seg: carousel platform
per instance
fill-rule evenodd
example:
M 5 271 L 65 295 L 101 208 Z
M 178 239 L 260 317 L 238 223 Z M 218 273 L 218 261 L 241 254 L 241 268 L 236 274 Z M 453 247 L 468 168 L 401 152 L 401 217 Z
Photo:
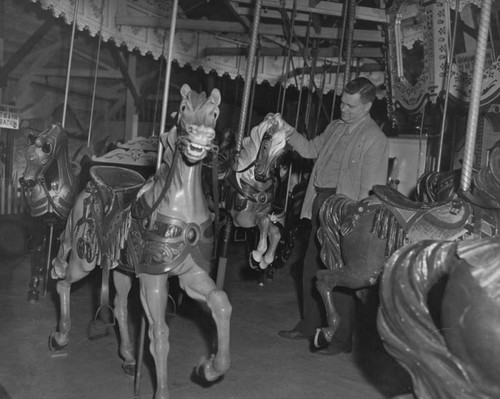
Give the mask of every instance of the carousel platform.
M 385 352 L 374 326 L 375 307 L 363 306 L 358 312 L 358 325 L 353 353 L 328 356 L 311 353 L 306 341 L 289 341 L 278 336 L 278 330 L 293 327 L 298 317 L 295 277 L 297 273 L 297 259 L 305 240 L 298 235 L 294 249 L 286 264 L 275 272 L 273 279 L 260 286 L 258 274 L 248 267 L 244 241 L 230 244 L 225 287 L 233 307 L 231 326 L 231 345 L 232 367 L 221 381 L 209 387 L 199 385 L 192 377 L 192 372 L 200 357 L 208 354 L 206 314 L 192 301 L 176 296 L 170 308 L 170 330 L 169 385 L 172 399 L 292 399 L 315 398 L 370 399 L 389 398 L 411 392 L 411 380 L 404 370 Z M 58 315 L 57 296 L 53 282 L 48 285 L 47 294 L 38 303 L 28 303 L 27 296 L 30 273 L 30 254 L 9 258 L 0 258 L 0 351 L 2 358 L 0 365 L 0 399 L 83 399 L 134 398 L 134 379 L 123 374 L 118 353 L 117 334 L 112 330 L 108 335 L 97 339 L 89 339 L 87 332 L 98 300 L 99 273 L 93 273 L 85 280 L 73 286 L 71 301 L 72 328 L 69 345 L 61 352 L 50 352 L 48 346 L 48 336 L 55 329 Z M 146 347 L 139 398 L 152 398 L 154 383 L 152 362 Z M 140 307 L 136 283 L 130 295 L 131 318 L 130 327 L 135 337 L 139 329 Z

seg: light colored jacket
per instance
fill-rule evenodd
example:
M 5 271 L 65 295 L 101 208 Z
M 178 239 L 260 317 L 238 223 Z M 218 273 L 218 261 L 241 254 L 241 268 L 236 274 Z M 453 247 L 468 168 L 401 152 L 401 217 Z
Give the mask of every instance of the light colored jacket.
M 324 132 L 313 139 L 309 140 L 299 133 L 295 131 L 287 141 L 303 158 L 316 159 L 309 181 L 301 212 L 301 218 L 310 218 L 315 195 L 314 178 L 321 163 L 322 156 L 330 156 L 332 146 L 334 156 L 341 156 L 342 162 L 340 168 L 339 180 L 336 185 L 338 193 L 344 194 L 353 199 L 359 200 L 368 196 L 373 185 L 380 184 L 386 184 L 387 179 L 389 156 L 389 143 L 387 138 L 372 118 L 368 114 L 363 120 L 357 123 L 350 134 L 352 137 L 347 146 L 345 154 L 335 154 L 335 147 L 341 136 L 343 129 L 339 127 L 343 122 L 339 120 L 332 121 L 327 127 Z M 330 186 L 325 187 L 335 187 L 335 182 Z

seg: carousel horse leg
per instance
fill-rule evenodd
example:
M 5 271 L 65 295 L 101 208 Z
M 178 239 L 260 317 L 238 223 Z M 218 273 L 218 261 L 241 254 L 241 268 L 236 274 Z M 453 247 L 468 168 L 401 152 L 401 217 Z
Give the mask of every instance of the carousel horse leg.
M 267 250 L 264 255 L 260 264 L 261 269 L 266 269 L 270 264 L 274 262 L 277 247 L 281 238 L 281 235 L 279 227 L 273 223 L 270 222 L 268 226 L 268 231 L 269 245 Z
M 257 217 L 257 226 L 259 230 L 259 240 L 256 249 L 251 252 L 250 263 L 251 267 L 255 269 L 254 265 L 258 263 L 259 267 L 262 262 L 264 253 L 265 253 L 268 247 L 267 240 L 270 221 L 266 214 L 265 216 Z
M 223 290 L 217 288 L 214 282 L 205 271 L 200 269 L 179 276 L 180 285 L 190 297 L 196 300 L 205 302 L 210 310 L 217 329 L 217 353 L 213 354 L 208 358 L 202 357 L 196 370 L 199 376 L 212 383 L 224 374 L 230 368 L 230 350 L 229 346 L 230 338 L 230 321 L 232 309 L 231 305 L 226 294 Z
M 57 331 L 52 333 L 49 337 L 49 348 L 53 351 L 61 350 L 69 343 L 69 333 L 71 328 L 70 305 L 70 299 L 71 285 L 76 282 L 81 280 L 86 277 L 95 266 L 95 262 L 89 264 L 84 261 L 75 260 L 72 252 L 65 278 L 58 281 L 56 285 L 56 289 L 60 298 L 60 316 Z M 85 263 L 89 267 L 83 267 L 80 263 Z
M 128 319 L 128 311 L 127 307 L 128 303 L 128 297 L 132 284 L 132 277 L 128 274 L 117 269 L 116 268 L 113 274 L 113 279 L 116 290 L 114 302 L 114 315 L 117 321 L 120 335 L 120 340 L 119 353 L 123 359 L 122 368 L 125 373 L 130 376 L 133 376 L 135 371 L 135 360 L 129 332 Z
M 39 302 L 40 294 L 40 284 L 44 270 L 43 256 L 44 254 L 45 243 L 46 241 L 44 236 L 42 242 L 37 244 L 33 250 L 30 258 L 31 266 L 31 275 L 29 284 L 29 288 L 27 298 L 28 302 L 33 303 Z
M 157 385 L 155 390 L 154 399 L 168 399 L 170 396 L 168 391 L 167 368 L 167 363 L 169 351 L 169 329 L 166 320 L 166 316 L 168 297 L 168 274 L 154 275 L 143 274 L 139 275 L 141 301 L 149 324 L 148 333 L 150 340 L 150 351 L 154 359 L 156 372 L 156 381 Z
M 326 310 L 326 317 L 328 326 L 316 330 L 313 342 L 313 346 L 317 349 L 321 349 L 327 347 L 332 340 L 334 335 L 338 328 L 340 323 L 340 317 L 335 307 L 333 297 L 333 291 L 335 287 L 345 287 L 353 289 L 357 289 L 369 286 L 369 282 L 361 282 L 358 280 L 359 276 L 354 276 L 350 270 L 346 268 L 332 270 L 320 270 L 317 274 L 317 279 L 316 286 L 323 300 Z

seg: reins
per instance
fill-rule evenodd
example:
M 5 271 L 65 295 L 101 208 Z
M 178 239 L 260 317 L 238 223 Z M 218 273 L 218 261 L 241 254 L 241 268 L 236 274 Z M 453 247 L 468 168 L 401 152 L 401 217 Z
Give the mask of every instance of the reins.
M 234 173 L 243 173 L 247 171 L 256 164 L 257 160 L 258 160 L 262 150 L 262 146 L 265 140 L 269 140 L 270 135 L 271 137 L 270 130 L 275 127 L 273 123 L 266 131 L 263 135 L 262 138 L 261 142 L 259 146 L 259 149 L 254 160 L 248 165 L 242 169 L 240 170 L 234 170 L 233 168 Z M 236 154 L 236 159 L 238 158 L 239 154 Z
M 174 154 L 170 169 L 165 183 L 159 196 L 151 208 L 150 208 L 145 212 L 141 215 L 139 213 L 137 209 L 137 199 L 133 202 L 132 207 L 132 213 L 133 217 L 137 219 L 142 220 L 152 215 L 153 213 L 158 207 L 162 201 L 172 181 L 173 177 L 173 171 L 179 156 L 179 152 L 178 148 L 180 141 L 179 137 L 175 146 Z

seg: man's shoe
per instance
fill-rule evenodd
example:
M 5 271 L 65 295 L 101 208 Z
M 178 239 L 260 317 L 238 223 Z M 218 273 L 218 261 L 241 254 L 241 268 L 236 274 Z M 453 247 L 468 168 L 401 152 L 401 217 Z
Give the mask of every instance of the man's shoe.
M 294 329 L 290 330 L 280 330 L 278 333 L 278 335 L 284 338 L 289 339 L 295 340 L 304 339 L 308 339 L 309 337 Z
M 337 339 L 334 337 L 332 341 L 329 345 L 328 347 L 317 350 L 313 347 L 312 352 L 316 354 L 326 355 L 330 355 L 331 356 L 343 353 L 351 353 L 352 351 L 352 344 L 346 344 L 342 343 Z

